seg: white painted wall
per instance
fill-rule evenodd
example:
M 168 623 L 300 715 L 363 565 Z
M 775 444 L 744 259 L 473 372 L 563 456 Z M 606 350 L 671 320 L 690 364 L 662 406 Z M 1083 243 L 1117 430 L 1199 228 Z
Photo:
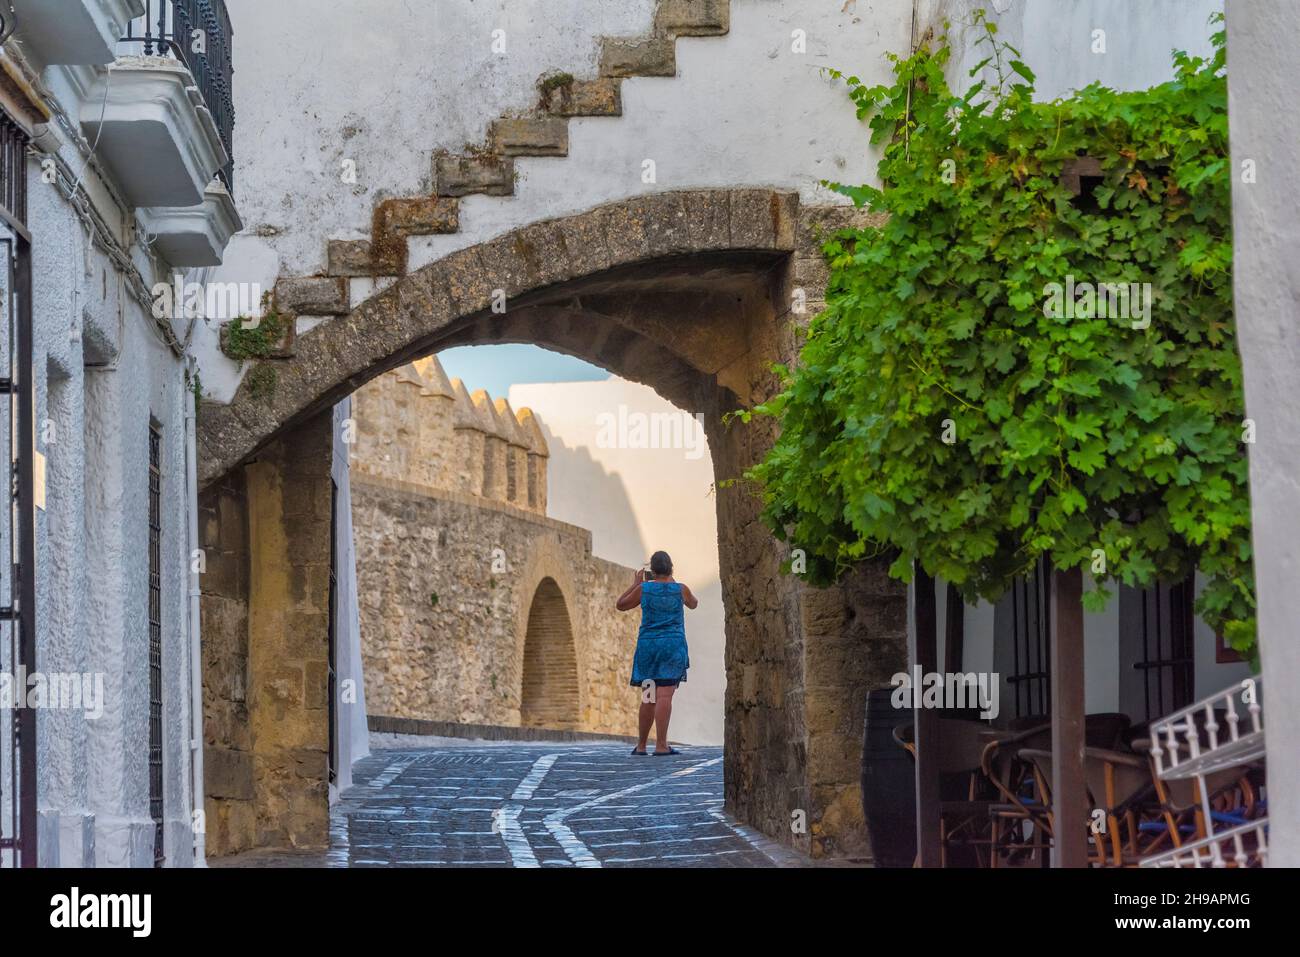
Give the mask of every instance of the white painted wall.
M 1209 15 L 1223 12 L 1223 0 L 951 0 L 918 0 L 918 32 L 949 19 L 956 52 L 947 76 L 954 89 L 962 92 L 974 81 L 968 77 L 969 69 L 989 55 L 988 48 L 973 45 L 983 30 L 973 26 L 973 11 L 982 8 L 997 22 L 999 38 L 1017 48 L 1037 78 L 1036 89 L 1039 99 L 1051 100 L 1096 82 L 1120 90 L 1143 89 L 1171 79 L 1171 54 L 1176 48 L 1201 56 L 1211 52 Z M 995 84 L 996 73 L 990 65 L 981 77 Z
M 100 251 L 87 247 L 86 233 L 54 187 L 42 182 L 36 161 L 29 168 L 29 220 L 33 237 L 34 384 L 37 392 L 37 448 L 47 459 L 47 505 L 37 516 L 38 667 L 45 672 L 104 673 L 105 710 L 99 720 L 87 720 L 81 712 L 50 709 L 38 714 L 39 791 L 42 862 L 70 866 L 152 866 L 153 830 L 148 801 L 149 648 L 148 542 L 149 428 L 151 417 L 161 428 L 163 690 L 165 839 L 169 865 L 191 863 L 189 712 L 188 567 L 184 403 L 193 400 L 186 389 L 183 362 L 160 344 L 142 307 L 122 292 L 121 275 Z M 150 276 L 152 267 L 137 248 L 137 264 Z
M 335 729 L 338 751 L 337 781 L 330 788 L 331 803 L 352 784 L 352 764 L 370 753 L 362 665 L 355 551 L 352 518 L 349 447 L 346 441 L 345 423 L 351 419 L 351 397 L 335 406 L 333 414 L 333 437 L 332 478 L 336 486 L 335 514 L 336 580 L 335 612 L 336 634 L 336 673 L 337 687 Z
M 531 408 L 539 417 L 550 449 L 547 515 L 591 530 L 595 555 L 636 568 L 643 566 L 655 550 L 668 551 L 675 564 L 674 577 L 688 585 L 700 600 L 699 608 L 685 612 L 691 664 L 688 679 L 676 695 L 670 734 L 674 740 L 702 744 L 720 744 L 723 736 L 724 652 L 724 620 L 718 562 L 713 465 L 701 429 L 697 454 L 681 448 L 601 447 L 602 414 L 617 416 L 621 405 L 631 414 L 684 415 L 646 386 L 613 377 L 605 381 L 516 385 L 508 392 L 512 408 Z M 628 709 L 638 705 L 637 691 L 628 689 Z M 633 649 L 628 648 L 628 681 Z M 609 595 L 611 614 L 617 595 Z
M 44 154 L 28 156 L 28 223 L 32 237 L 33 377 L 37 452 L 46 460 L 45 506 L 36 513 L 37 668 L 45 674 L 103 675 L 103 715 L 91 720 L 83 711 L 48 707 L 37 713 L 39 862 L 47 866 L 153 866 L 154 829 L 149 802 L 149 428 L 152 420 L 161 429 L 161 589 L 164 846 L 168 866 L 189 866 L 193 858 L 188 611 L 189 566 L 185 411 L 192 398 L 186 387 L 185 362 L 161 343 L 150 315 L 126 291 L 124 271 L 88 239 L 87 228 L 47 174 L 46 161 L 56 155 L 78 180 L 79 203 L 89 202 L 147 284 L 171 278 L 170 266 L 154 256 L 135 225 L 135 211 L 118 204 L 119 184 L 99 177 L 85 142 L 79 146 L 57 118 L 37 131 Z M 36 60 L 40 48 L 21 33 L 5 44 L 8 57 L 25 60 L 47 91 L 46 104 L 60 110 L 76 130 L 82 115 L 100 107 L 83 99 L 96 74 L 91 67 L 47 67 Z M 109 41 L 119 33 L 115 25 L 104 29 Z

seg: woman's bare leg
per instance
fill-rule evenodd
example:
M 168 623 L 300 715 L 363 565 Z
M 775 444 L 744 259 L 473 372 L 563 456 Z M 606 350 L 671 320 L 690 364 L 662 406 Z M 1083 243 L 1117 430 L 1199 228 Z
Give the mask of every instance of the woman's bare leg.
M 677 688 L 669 686 L 656 688 L 656 701 L 654 705 L 654 714 L 656 729 L 656 753 L 667 753 L 670 749 L 668 734 L 668 728 L 671 715 L 673 694 Z
M 638 740 L 635 750 L 646 751 L 648 736 L 654 721 L 656 707 L 655 702 L 642 700 L 639 710 L 638 719 Z

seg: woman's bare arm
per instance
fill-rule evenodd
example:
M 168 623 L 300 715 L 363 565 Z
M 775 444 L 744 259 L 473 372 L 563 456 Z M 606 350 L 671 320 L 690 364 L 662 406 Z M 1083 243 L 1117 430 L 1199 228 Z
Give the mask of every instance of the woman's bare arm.
M 682 583 L 681 587 L 683 603 L 688 608 L 693 610 L 698 607 L 698 600 L 691 591 L 688 586 Z
M 639 606 L 641 598 L 641 584 L 644 579 L 643 570 L 638 569 L 633 584 L 616 600 L 616 610 L 621 611 L 628 611 Z

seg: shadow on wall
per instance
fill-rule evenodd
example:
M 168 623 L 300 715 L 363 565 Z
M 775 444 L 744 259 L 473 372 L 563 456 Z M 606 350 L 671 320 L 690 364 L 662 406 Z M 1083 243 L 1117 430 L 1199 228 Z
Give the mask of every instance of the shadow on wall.
M 671 737 L 690 743 L 722 744 L 722 717 L 724 713 L 726 682 L 723 600 L 720 578 L 713 577 L 707 580 L 686 582 L 700 602 L 699 610 L 686 612 L 686 630 L 691 666 L 680 707 L 674 711 Z M 711 610 L 712 614 L 700 615 L 704 610 Z
M 548 515 L 565 516 L 564 520 L 573 522 L 573 516 L 588 515 L 597 520 L 579 522 L 592 532 L 592 552 L 609 560 L 638 567 L 648 561 L 649 553 L 623 480 L 594 459 L 586 446 L 567 446 L 561 438 L 555 436 L 542 418 L 541 425 L 553 462 L 562 454 L 566 457 L 564 481 L 552 481 L 548 487 Z

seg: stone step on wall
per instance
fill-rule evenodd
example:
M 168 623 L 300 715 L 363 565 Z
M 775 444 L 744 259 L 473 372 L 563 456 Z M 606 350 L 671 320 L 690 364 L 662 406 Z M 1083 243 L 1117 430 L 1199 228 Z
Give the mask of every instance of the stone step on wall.
M 729 30 L 730 0 L 661 0 L 657 8 L 654 22 L 656 30 L 676 36 L 710 36 L 725 35 Z
M 370 240 L 329 240 L 327 276 L 345 279 L 404 275 L 408 258 L 406 246 L 409 237 L 457 232 L 459 227 L 455 199 L 468 195 L 510 196 L 514 194 L 515 174 L 513 156 L 563 157 L 568 155 L 568 117 L 622 116 L 621 80 L 633 76 L 666 77 L 676 76 L 675 44 L 678 37 L 722 36 L 729 32 L 730 0 L 659 0 L 649 36 L 601 38 L 598 77 L 578 78 L 555 72 L 538 79 L 539 103 L 529 115 L 500 117 L 490 125 L 487 146 L 461 154 L 439 153 L 434 158 L 431 196 L 386 200 L 375 209 Z M 306 315 L 339 315 L 350 310 L 338 312 L 302 313 Z
M 458 197 L 471 194 L 478 194 L 500 196 L 512 195 L 514 191 L 515 167 L 512 159 L 493 153 L 479 153 L 467 155 L 457 155 L 441 151 L 434 154 L 433 167 L 434 194 L 441 197 Z
M 413 236 L 455 233 L 459 228 L 459 201 L 454 198 L 431 196 L 412 199 L 387 199 L 377 207 L 373 216 L 371 255 L 372 267 L 377 275 L 396 275 L 405 273 L 408 252 L 406 240 Z
M 676 75 L 675 37 L 666 35 L 643 38 L 604 38 L 601 45 L 600 72 L 603 77 L 629 77 L 634 76 L 671 77 Z
M 539 83 L 539 112 L 555 116 L 569 117 L 582 116 L 589 117 L 622 115 L 621 88 L 621 78 L 602 77 L 588 80 L 571 79 L 570 82 L 552 86 L 547 85 L 550 78 L 544 77 Z
M 489 142 L 493 149 L 507 156 L 568 156 L 568 124 L 565 118 L 537 117 L 506 118 L 493 121 L 489 131 Z

